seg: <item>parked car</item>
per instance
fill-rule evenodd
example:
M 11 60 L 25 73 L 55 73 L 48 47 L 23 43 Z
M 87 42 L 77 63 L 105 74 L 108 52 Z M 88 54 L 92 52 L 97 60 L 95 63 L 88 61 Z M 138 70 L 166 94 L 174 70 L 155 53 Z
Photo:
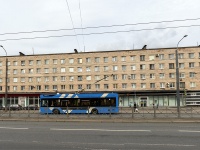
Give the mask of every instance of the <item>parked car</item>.
M 38 105 L 31 104 L 31 105 L 26 106 L 26 110 L 38 110 L 38 108 L 39 110 Z
M 8 111 L 9 109 L 12 110 L 22 110 L 22 106 L 18 104 L 10 104 L 12 105 L 8 105 L 7 107 Z

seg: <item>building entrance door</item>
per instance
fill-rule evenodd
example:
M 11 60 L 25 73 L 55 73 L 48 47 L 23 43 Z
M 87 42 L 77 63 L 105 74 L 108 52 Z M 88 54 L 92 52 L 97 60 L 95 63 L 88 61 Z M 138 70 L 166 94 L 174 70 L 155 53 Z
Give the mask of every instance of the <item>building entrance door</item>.
M 140 100 L 140 106 L 143 107 L 147 107 L 147 97 L 141 97 Z

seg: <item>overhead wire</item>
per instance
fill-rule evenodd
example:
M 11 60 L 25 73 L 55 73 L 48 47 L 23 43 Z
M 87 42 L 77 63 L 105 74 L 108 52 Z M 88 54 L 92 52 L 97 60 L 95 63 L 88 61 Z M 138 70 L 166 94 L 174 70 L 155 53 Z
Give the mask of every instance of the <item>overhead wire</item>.
M 18 34 L 24 34 L 33 33 L 48 32 L 56 32 L 60 31 L 75 30 L 84 30 L 89 29 L 104 28 L 118 27 L 129 26 L 144 25 L 150 24 L 163 23 L 178 22 L 187 21 L 191 21 L 200 20 L 200 18 L 195 18 L 193 19 L 174 20 L 162 21 L 152 22 L 148 22 L 129 24 L 114 25 L 100 26 L 95 26 L 76 28 L 75 27 L 68 29 L 56 29 L 44 30 L 28 31 L 15 32 L 5 33 L 0 33 L 0 35 Z
M 75 36 L 80 36 L 85 35 L 83 36 L 95 35 L 110 34 L 120 33 L 133 32 L 146 31 L 157 30 L 172 29 L 179 28 L 194 27 L 199 27 L 200 25 L 189 25 L 187 26 L 182 26 L 166 27 L 155 28 L 145 29 L 131 30 L 115 31 L 101 32 L 87 33 L 81 34 L 71 35 L 73 34 L 69 35 L 71 34 L 64 35 L 50 36 L 38 37 L 24 38 L 8 39 L 4 39 L 0 40 L 1 41 L 6 41 L 21 40 L 35 39 L 48 38 L 56 38 L 60 37 Z
M 71 12 L 69 6 L 68 1 L 66 0 L 66 2 L 70 16 L 72 25 L 73 26 L 73 30 L 75 34 L 78 45 L 79 49 L 80 49 L 79 41 L 78 40 L 76 32 L 74 26 L 73 20 L 71 14 Z

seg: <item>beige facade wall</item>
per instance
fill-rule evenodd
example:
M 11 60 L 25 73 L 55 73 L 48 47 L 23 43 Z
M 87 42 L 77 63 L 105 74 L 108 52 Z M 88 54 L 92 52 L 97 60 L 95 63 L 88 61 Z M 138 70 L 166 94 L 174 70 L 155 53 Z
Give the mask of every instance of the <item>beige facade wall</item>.
M 175 90 L 176 86 L 175 53 L 175 48 L 165 48 L 163 49 L 131 50 L 89 52 L 71 53 L 55 54 L 35 55 L 13 56 L 8 56 L 8 92 L 18 92 L 22 93 L 25 92 L 29 93 L 40 92 L 75 92 L 84 89 L 84 91 L 107 91 L 113 92 L 122 91 L 126 92 L 133 91 L 144 91 Z M 180 67 L 179 71 L 181 75 L 180 82 L 180 89 L 196 90 L 200 90 L 199 78 L 200 72 L 199 67 L 200 69 L 200 47 L 188 47 L 184 48 L 179 48 L 179 61 Z M 1 56 L 0 59 L 0 92 L 5 92 L 5 57 Z

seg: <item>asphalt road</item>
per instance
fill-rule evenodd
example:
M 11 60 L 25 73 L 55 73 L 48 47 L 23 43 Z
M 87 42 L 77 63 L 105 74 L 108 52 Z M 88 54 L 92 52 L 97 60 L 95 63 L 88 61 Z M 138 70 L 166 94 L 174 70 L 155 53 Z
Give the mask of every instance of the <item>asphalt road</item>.
M 0 149 L 5 150 L 19 149 L 22 150 L 34 150 L 38 149 L 43 150 L 56 150 L 54 149 L 61 150 L 118 150 L 162 150 L 198 150 L 200 146 L 200 123 L 105 123 L 83 122 L 22 122 L 18 121 L 14 122 L 10 121 L 0 121 Z

